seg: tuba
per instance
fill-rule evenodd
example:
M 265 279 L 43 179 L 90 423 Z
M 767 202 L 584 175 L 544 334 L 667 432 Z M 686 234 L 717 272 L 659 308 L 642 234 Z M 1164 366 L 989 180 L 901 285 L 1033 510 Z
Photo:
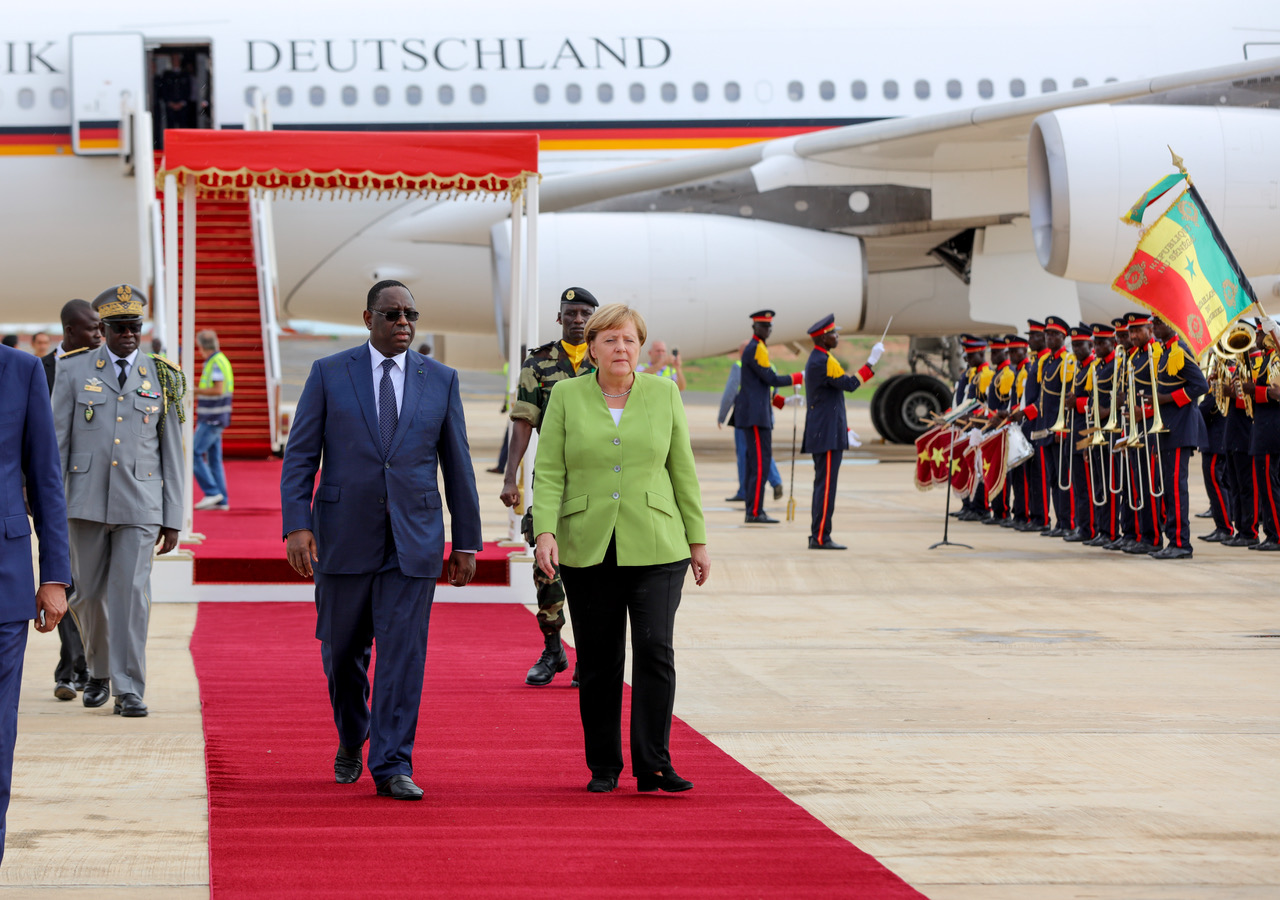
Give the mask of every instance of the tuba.
M 1250 350 L 1254 347 L 1256 339 L 1256 328 L 1243 320 L 1236 322 L 1219 340 L 1212 348 L 1215 359 L 1220 363 L 1215 367 L 1224 377 L 1230 372 L 1231 398 L 1243 401 L 1244 408 L 1248 416 L 1253 417 L 1253 398 L 1243 392 L 1241 380 L 1241 371 L 1248 371 Z M 1219 405 L 1224 412 L 1229 405 L 1225 396 Z M 1230 371 L 1234 365 L 1234 372 Z

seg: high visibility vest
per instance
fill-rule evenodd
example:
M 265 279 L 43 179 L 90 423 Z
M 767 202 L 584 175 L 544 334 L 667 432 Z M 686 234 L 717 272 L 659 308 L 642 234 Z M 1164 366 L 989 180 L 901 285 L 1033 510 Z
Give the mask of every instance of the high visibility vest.
M 197 411 L 200 422 L 225 427 L 229 424 L 233 401 L 234 378 L 232 367 L 227 357 L 219 351 L 206 359 L 199 383 L 199 388 L 211 388 L 215 385 L 214 372 L 220 372 L 224 392 L 220 395 L 197 396 Z

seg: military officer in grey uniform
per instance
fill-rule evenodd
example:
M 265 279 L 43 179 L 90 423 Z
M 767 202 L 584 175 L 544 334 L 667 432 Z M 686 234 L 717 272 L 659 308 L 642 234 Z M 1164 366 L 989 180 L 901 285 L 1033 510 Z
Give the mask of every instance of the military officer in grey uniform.
M 185 381 L 178 367 L 157 355 L 140 352 L 139 343 L 146 298 L 138 289 L 124 283 L 104 291 L 91 303 L 105 325 L 105 345 L 68 354 L 59 359 L 52 402 L 66 491 L 72 569 L 76 590 L 72 608 L 83 638 L 89 678 L 81 699 L 86 707 L 100 707 L 114 694 L 116 715 L 145 717 L 145 645 L 148 628 L 153 547 L 166 554 L 176 547 L 183 514 L 184 472 L 181 433 Z

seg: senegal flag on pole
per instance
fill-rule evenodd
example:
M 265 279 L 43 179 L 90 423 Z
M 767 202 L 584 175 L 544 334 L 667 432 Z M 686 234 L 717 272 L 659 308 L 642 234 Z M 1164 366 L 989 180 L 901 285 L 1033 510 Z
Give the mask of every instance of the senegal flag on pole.
M 1185 179 L 1187 187 L 1169 209 L 1143 233 L 1127 267 L 1113 282 L 1112 288 L 1162 317 L 1186 341 L 1196 359 L 1210 346 L 1257 300 L 1253 291 L 1193 184 L 1184 172 L 1163 178 L 1149 189 L 1121 219 L 1139 227 L 1146 207 Z

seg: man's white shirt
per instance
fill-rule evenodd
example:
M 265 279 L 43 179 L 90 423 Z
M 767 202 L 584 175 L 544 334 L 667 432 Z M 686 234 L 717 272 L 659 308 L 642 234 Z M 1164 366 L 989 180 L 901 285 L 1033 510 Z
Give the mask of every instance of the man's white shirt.
M 392 357 L 386 357 L 369 342 L 374 393 L 375 411 L 380 415 L 379 399 L 381 382 L 383 377 L 383 362 L 389 358 L 396 364 L 390 369 L 390 376 L 395 396 L 397 413 L 402 412 L 405 377 L 405 370 L 407 351 Z

